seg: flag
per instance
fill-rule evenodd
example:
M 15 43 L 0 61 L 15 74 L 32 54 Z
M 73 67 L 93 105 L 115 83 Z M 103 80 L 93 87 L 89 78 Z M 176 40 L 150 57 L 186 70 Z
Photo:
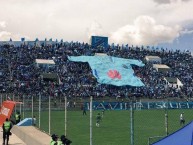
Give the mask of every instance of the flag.
M 2 126 L 4 121 L 6 120 L 7 117 L 9 119 L 10 118 L 12 113 L 15 106 L 15 103 L 17 102 L 9 101 L 4 101 L 0 110 L 0 126 Z
M 141 67 L 145 65 L 141 62 L 143 61 L 132 59 L 127 59 L 115 57 L 107 56 L 70 56 L 67 58 L 71 61 L 80 62 L 88 62 L 92 70 L 93 75 L 97 78 L 97 81 L 101 84 L 109 84 L 117 86 L 122 86 L 126 85 L 133 86 L 144 86 L 143 82 L 136 76 L 135 77 L 134 71 L 131 66 L 131 64 L 134 65 Z

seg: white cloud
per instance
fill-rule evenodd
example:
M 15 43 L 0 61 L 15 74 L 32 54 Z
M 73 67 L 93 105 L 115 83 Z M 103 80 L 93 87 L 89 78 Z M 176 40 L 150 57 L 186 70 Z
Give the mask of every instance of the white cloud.
M 154 0 L 155 2 L 161 4 L 165 4 L 170 3 L 170 0 Z
M 177 25 L 173 27 L 165 26 L 166 25 L 156 24 L 156 20 L 149 16 L 141 16 L 137 18 L 136 19 L 133 25 L 127 25 L 120 28 L 112 34 L 110 38 L 111 42 L 128 44 L 139 45 L 155 45 L 161 43 L 171 42 L 180 35 L 181 27 Z
M 7 28 L 7 24 L 6 26 L 7 22 L 5 21 L 0 21 L 0 41 L 9 41 L 10 39 L 10 38 L 15 41 L 20 41 L 21 39 L 21 38 L 25 37 L 27 41 L 28 40 L 31 38 L 29 36 L 20 34 L 18 33 L 8 32 L 10 31 L 6 30 Z
M 88 36 L 93 35 L 102 35 L 111 37 L 111 42 L 115 40 L 120 43 L 139 44 L 156 44 L 162 42 L 171 42 L 180 35 L 180 28 L 186 26 L 193 21 L 193 8 L 192 10 L 193 0 L 144 0 L 146 1 L 138 0 L 96 0 L 72 0 L 57 0 L 57 2 L 53 0 L 5 0 L 7 1 L 0 0 L 0 5 L 5 9 L 0 9 L 1 17 L 6 23 L 0 24 L 0 31 L 5 31 L 2 36 L 12 37 L 14 39 L 27 35 L 34 41 L 36 37 L 43 41 L 45 38 L 64 39 L 64 41 L 88 41 Z M 147 18 L 138 17 L 146 14 Z M 6 35 L 5 32 L 10 33 Z
M 0 40 L 2 41 L 6 41 L 4 40 L 8 41 L 11 37 L 11 33 L 6 31 L 1 31 L 0 34 Z
M 19 34 L 13 34 L 10 32 L 4 31 L 0 31 L 0 41 L 9 41 L 10 39 L 10 38 L 14 41 L 20 41 L 22 37 L 23 39 L 23 36 L 26 40 L 30 40 L 30 37 L 28 36 L 23 35 Z
M 4 21 L 0 21 L 0 28 L 5 28 L 6 26 L 6 22 Z
M 186 2 L 191 0 L 153 0 L 157 3 L 162 4 L 167 4 L 179 2 Z
M 99 36 L 103 35 L 104 33 L 103 34 L 104 31 L 101 24 L 99 22 L 95 21 L 93 21 L 90 26 L 91 27 L 87 28 L 87 35 L 89 39 L 92 35 Z
M 118 28 L 125 23 L 127 23 L 138 15 L 144 13 L 147 9 L 151 8 L 152 0 L 146 0 L 146 6 L 139 0 L 134 1 L 130 0 L 96 0 L 77 0 L 57 0 L 57 2 L 52 0 L 16 0 L 18 1 L 10 0 L 5 1 L 0 1 L 0 5 L 5 9 L 0 9 L 1 19 L 6 20 L 7 24 L 6 30 L 13 33 L 19 33 L 27 35 L 34 39 L 37 37 L 40 39 L 49 38 L 51 37 L 60 39 L 61 38 L 68 41 L 74 40 L 81 41 L 81 40 L 86 41 L 88 40 L 88 28 L 91 34 L 90 28 L 90 24 L 96 19 L 102 26 L 102 33 L 107 32 L 109 33 L 114 30 Z M 138 10 L 141 6 L 140 11 Z
M 155 9 L 152 11 L 152 15 L 160 23 L 161 23 L 172 26 L 177 24 L 182 26 L 182 27 L 188 24 L 188 23 L 193 21 L 193 15 L 190 14 L 193 12 L 192 5 L 193 7 L 193 0 L 170 0 L 170 3 L 164 4 L 159 4 L 155 5 Z M 161 3 L 161 0 L 160 1 Z
M 181 30 L 181 34 L 193 34 L 193 30 L 190 30 L 186 29 L 182 31 Z

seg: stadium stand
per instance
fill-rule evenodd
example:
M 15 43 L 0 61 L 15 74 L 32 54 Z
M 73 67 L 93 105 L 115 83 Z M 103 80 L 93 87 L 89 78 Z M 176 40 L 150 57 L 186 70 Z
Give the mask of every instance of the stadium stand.
M 19 45 L 13 45 L 17 43 L 0 43 L 0 89 L 1 93 L 13 93 L 18 96 L 27 95 L 32 95 L 36 96 L 40 91 L 44 94 L 51 94 L 52 98 L 56 98 L 60 95 L 66 95 L 70 98 L 86 98 L 91 95 L 96 98 L 102 98 L 106 96 L 116 98 L 120 96 L 119 98 L 129 98 L 131 94 L 140 94 L 139 96 L 143 98 L 155 99 L 168 97 L 175 98 L 183 98 L 185 97 L 191 99 L 193 96 L 193 78 L 192 74 L 193 70 L 193 58 L 189 52 L 177 50 L 173 51 L 161 48 L 152 49 L 148 47 L 146 48 L 142 47 L 124 46 L 115 45 L 111 46 L 109 45 L 105 50 L 102 46 L 97 49 L 86 43 L 72 42 L 60 42 L 46 43 L 43 41 L 36 41 L 39 45 L 33 45 L 37 43 L 23 43 Z M 96 53 L 103 53 L 112 56 L 125 58 L 142 60 L 146 65 L 143 67 L 132 66 L 137 76 L 141 78 L 145 85 L 144 87 L 134 87 L 126 86 L 118 87 L 102 84 L 98 84 L 95 78 L 93 77 L 91 69 L 87 63 L 82 63 L 72 62 L 67 59 L 67 56 L 76 56 L 85 55 L 92 56 Z M 159 72 L 153 67 L 155 63 L 160 63 L 160 61 L 154 62 L 145 60 L 146 56 L 157 56 L 157 58 L 161 58 L 162 65 L 167 65 L 170 69 Z M 36 67 L 35 62 L 36 59 L 41 59 L 54 60 L 55 64 L 55 67 L 46 68 Z M 59 76 L 60 82 L 51 83 L 50 81 L 44 81 L 41 76 L 42 73 L 55 73 Z M 164 78 L 169 78 L 178 78 L 182 84 L 178 89 L 176 87 L 168 86 L 167 82 Z

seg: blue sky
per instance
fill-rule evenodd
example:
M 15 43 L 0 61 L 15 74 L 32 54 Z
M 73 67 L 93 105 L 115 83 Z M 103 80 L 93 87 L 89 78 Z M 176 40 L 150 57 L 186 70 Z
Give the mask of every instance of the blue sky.
M 41 40 L 53 38 L 53 40 L 58 39 L 58 40 L 62 39 L 65 41 L 72 41 L 88 42 L 91 35 L 109 36 L 109 43 L 137 45 L 163 46 L 164 47 L 176 49 L 186 49 L 193 50 L 193 46 L 192 42 L 193 38 L 193 14 L 193 0 L 16 0 L 1 0 L 0 3 L 1 8 L 0 11 L 0 40 L 9 40 L 10 36 L 14 40 L 20 40 L 21 37 L 25 37 L 28 40 L 34 40 L 38 38 Z
M 188 50 L 193 53 L 193 33 L 189 33 L 181 35 L 177 38 L 176 37 L 172 43 L 162 43 L 158 45 L 161 47 L 171 49 L 186 50 L 184 51 Z

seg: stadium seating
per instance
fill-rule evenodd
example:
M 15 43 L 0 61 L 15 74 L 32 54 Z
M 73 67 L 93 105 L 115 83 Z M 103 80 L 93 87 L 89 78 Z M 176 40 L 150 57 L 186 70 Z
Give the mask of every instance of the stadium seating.
M 105 48 L 94 48 L 86 43 L 72 42 L 59 42 L 47 45 L 43 42 L 40 41 L 40 45 L 33 45 L 29 44 L 16 46 L 7 44 L 0 44 L 0 63 L 1 67 L 0 74 L 0 91 L 5 94 L 12 93 L 19 96 L 21 100 L 23 95 L 31 95 L 38 96 L 38 92 L 42 92 L 42 95 L 49 94 L 54 98 L 58 98 L 61 94 L 66 95 L 70 98 L 86 98 L 91 95 L 98 99 L 107 96 L 114 98 L 129 98 L 133 94 L 139 94 L 140 98 L 158 99 L 167 97 L 174 98 L 191 98 L 193 95 L 193 78 L 192 74 L 193 66 L 193 58 L 189 52 L 177 50 L 173 51 L 161 48 L 156 48 L 132 47 L 116 46 Z M 140 77 L 145 86 L 143 87 L 134 87 L 128 86 L 118 87 L 102 84 L 98 84 L 96 80 L 93 76 L 90 68 L 87 63 L 70 62 L 67 58 L 67 56 L 95 55 L 95 53 L 104 53 L 112 56 L 125 58 L 142 60 L 146 65 L 143 67 L 132 66 L 135 72 L 136 76 Z M 163 65 L 167 65 L 170 69 L 166 71 L 157 71 L 153 66 L 154 62 L 145 60 L 146 56 L 156 56 L 160 58 Z M 44 68 L 38 68 L 34 65 L 35 59 L 53 59 L 56 64 L 55 66 L 45 70 Z M 56 73 L 60 80 L 59 82 L 52 83 L 48 81 L 44 81 L 41 77 L 41 73 Z M 169 78 L 178 78 L 183 86 L 177 87 L 169 86 L 164 78 Z M 154 63 L 161 63 L 159 61 Z

